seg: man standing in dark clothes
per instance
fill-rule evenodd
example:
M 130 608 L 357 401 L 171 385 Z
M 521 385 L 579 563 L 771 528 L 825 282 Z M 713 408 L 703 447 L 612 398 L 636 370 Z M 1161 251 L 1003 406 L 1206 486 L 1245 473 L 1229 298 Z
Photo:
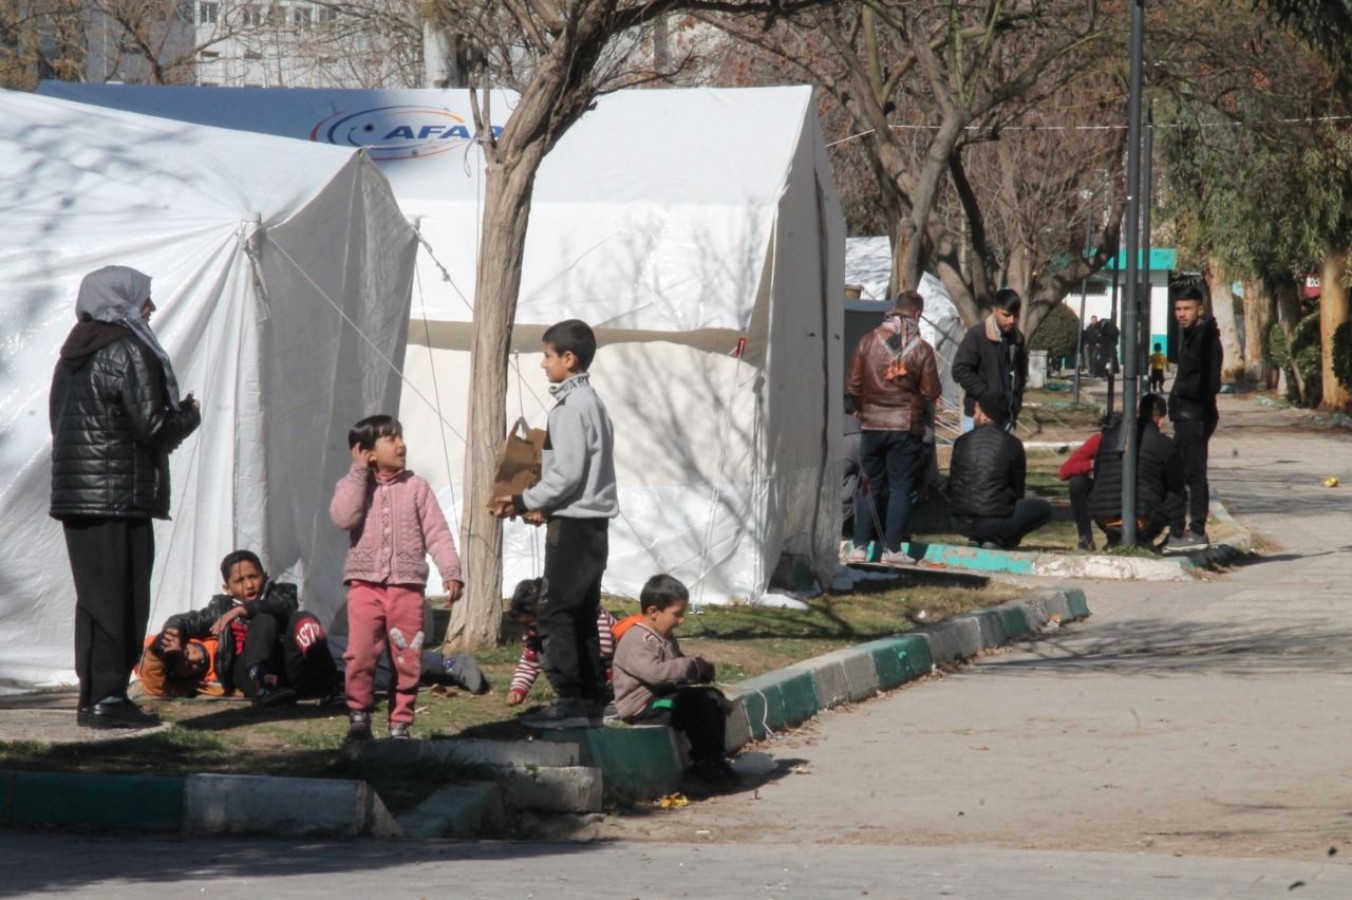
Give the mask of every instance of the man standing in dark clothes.
M 1097 342 L 1098 357 L 1096 361 L 1096 377 L 1111 377 L 1113 364 L 1117 357 L 1118 343 L 1120 336 L 1120 331 L 1113 319 L 1104 319 L 1099 324 Z
M 975 410 L 975 428 L 957 439 L 953 447 L 949 484 L 949 495 L 954 529 L 975 543 L 1007 549 L 1016 548 L 1025 535 L 1048 522 L 1053 514 L 1049 502 L 1040 498 L 1025 498 L 1026 456 L 1021 441 L 1005 430 L 1004 411 L 998 407 L 991 416 L 980 403 Z
M 1218 328 L 1214 319 L 1204 314 L 1203 296 L 1200 287 L 1187 287 L 1176 296 L 1173 303 L 1174 313 L 1179 329 L 1176 375 L 1168 401 L 1169 416 L 1174 426 L 1174 441 L 1177 463 L 1182 468 L 1186 489 L 1189 528 L 1185 534 L 1184 514 L 1181 509 L 1170 526 L 1170 535 L 1163 549 L 1167 553 L 1185 553 L 1204 549 L 1210 545 L 1205 526 L 1209 510 L 1208 445 L 1219 419 L 1216 399 L 1220 386 L 1223 352 Z
M 954 379 L 964 390 L 962 429 L 964 433 L 972 430 L 975 406 L 980 403 L 992 417 L 998 417 L 1008 431 L 1014 429 L 1022 404 L 1022 397 L 1028 369 L 1025 341 L 1017 326 L 1022 301 L 1016 291 L 1006 288 L 997 292 L 992 303 L 992 314 L 984 321 L 969 329 L 954 356 L 952 371 Z
M 127 698 L 128 679 L 142 652 L 149 612 L 151 575 L 155 552 L 152 519 L 168 518 L 170 503 L 168 455 L 200 424 L 199 405 L 190 394 L 180 400 L 172 365 L 148 324 L 153 311 L 149 276 L 125 266 L 108 266 L 88 274 L 81 283 L 76 304 L 77 322 L 60 351 L 50 393 L 49 418 L 53 437 L 50 515 L 62 522 L 75 588 L 75 667 L 79 683 L 77 725 L 96 728 L 136 728 L 157 725 L 159 719 Z

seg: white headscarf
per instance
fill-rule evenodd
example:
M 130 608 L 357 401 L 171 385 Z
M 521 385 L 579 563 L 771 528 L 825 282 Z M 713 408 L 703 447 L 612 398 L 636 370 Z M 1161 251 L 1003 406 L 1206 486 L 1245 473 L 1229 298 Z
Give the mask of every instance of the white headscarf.
M 167 394 L 172 405 L 177 406 L 180 401 L 178 383 L 169 357 L 156 338 L 148 323 L 142 318 L 141 309 L 151 295 L 151 277 L 137 270 L 125 266 L 109 265 L 87 274 L 81 282 L 77 298 L 76 311 L 77 320 L 84 321 L 89 319 L 127 327 L 159 358 L 164 371 Z

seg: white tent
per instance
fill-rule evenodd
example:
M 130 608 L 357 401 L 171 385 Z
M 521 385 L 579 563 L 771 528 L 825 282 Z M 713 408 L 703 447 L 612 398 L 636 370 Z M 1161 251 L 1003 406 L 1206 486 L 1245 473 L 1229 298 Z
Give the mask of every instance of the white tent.
M 575 316 L 596 326 L 602 345 L 592 377 L 616 424 L 621 516 L 612 529 L 606 590 L 633 596 L 652 573 L 667 571 L 689 582 L 697 602 L 758 598 L 784 553 L 795 559 L 798 581 L 810 570 L 827 579 L 836 562 L 838 424 L 841 404 L 843 227 L 809 88 L 644 90 L 605 96 L 544 161 L 534 192 L 514 346 L 520 351 L 507 411 L 542 427 L 550 401 L 538 364 L 539 334 L 552 322 Z M 448 511 L 488 499 L 462 497 L 468 358 L 483 182 L 467 95 L 460 91 L 247 90 L 47 84 L 44 92 L 192 121 L 370 148 L 426 242 L 417 270 L 402 411 L 413 467 L 435 484 Z M 504 558 L 508 582 L 540 572 L 539 532 L 515 524 L 508 528 Z M 497 127 L 511 114 L 512 94 L 492 98 Z
M 341 600 L 340 570 L 347 541 L 327 520 L 332 486 L 350 463 L 345 431 L 361 416 L 397 405 L 400 382 L 389 373 L 403 360 L 415 242 L 380 171 L 362 153 L 155 119 L 26 94 L 0 91 L 0 110 L 9 124 L 0 138 L 0 217 L 6 237 L 0 248 L 6 339 L 0 347 L 0 620 L 0 686 L 72 682 L 73 590 L 60 525 L 47 516 L 50 488 L 49 385 L 58 350 L 74 321 L 74 298 L 82 275 L 106 264 L 128 264 L 153 276 L 157 332 L 173 360 L 183 391 L 194 391 L 202 404 L 203 424 L 171 457 L 173 521 L 157 523 L 151 623 L 202 604 L 220 584 L 219 559 L 236 546 L 258 550 L 274 573 L 304 581 L 307 605 L 326 613 Z

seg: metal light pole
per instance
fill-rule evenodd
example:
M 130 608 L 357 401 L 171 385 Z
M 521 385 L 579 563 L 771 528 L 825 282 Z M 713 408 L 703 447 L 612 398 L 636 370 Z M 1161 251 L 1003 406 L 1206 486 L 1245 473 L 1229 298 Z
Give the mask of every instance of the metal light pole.
M 1078 322 L 1077 344 L 1076 348 L 1074 382 L 1073 405 L 1079 407 L 1081 399 L 1081 370 L 1083 349 L 1084 323 L 1087 287 L 1087 274 L 1082 280 Z M 1090 247 L 1092 224 L 1092 202 L 1093 192 L 1083 188 L 1080 195 L 1090 203 L 1086 215 L 1085 241 L 1084 245 L 1086 251 Z
M 1153 140 L 1154 139 L 1153 106 L 1146 113 L 1143 158 L 1141 176 L 1141 212 L 1142 272 L 1140 278 L 1144 294 L 1138 307 L 1138 313 L 1141 317 L 1138 341 L 1138 381 L 1143 384 L 1149 371 L 1148 362 L 1150 351 L 1150 312 L 1152 304 L 1151 271 L 1151 219 L 1153 175 Z
M 1144 0 L 1133 0 L 1131 17 L 1127 183 L 1127 295 L 1124 303 L 1122 332 L 1134 343 L 1139 343 L 1140 196 L 1141 138 L 1141 108 L 1144 26 Z M 1122 463 L 1122 541 L 1125 546 L 1134 546 L 1137 540 L 1136 511 L 1137 458 L 1139 437 L 1135 425 L 1138 391 L 1138 349 L 1133 347 L 1124 357 L 1123 423 L 1126 437 Z

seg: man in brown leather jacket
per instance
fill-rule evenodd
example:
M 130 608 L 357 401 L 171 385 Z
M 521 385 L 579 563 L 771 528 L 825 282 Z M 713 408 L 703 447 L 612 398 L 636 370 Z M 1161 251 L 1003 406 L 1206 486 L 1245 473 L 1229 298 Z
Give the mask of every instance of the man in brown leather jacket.
M 915 562 L 901 550 L 902 537 L 908 532 L 913 490 L 922 474 L 924 457 L 923 438 L 927 407 L 940 395 L 941 385 L 933 348 L 920 336 L 919 321 L 924 302 L 919 292 L 909 291 L 901 294 L 881 325 L 860 339 L 847 380 L 847 393 L 857 400 L 861 431 L 860 459 L 866 483 L 855 517 L 851 562 L 867 561 L 867 544 L 881 531 L 883 535 L 882 563 L 898 566 Z

